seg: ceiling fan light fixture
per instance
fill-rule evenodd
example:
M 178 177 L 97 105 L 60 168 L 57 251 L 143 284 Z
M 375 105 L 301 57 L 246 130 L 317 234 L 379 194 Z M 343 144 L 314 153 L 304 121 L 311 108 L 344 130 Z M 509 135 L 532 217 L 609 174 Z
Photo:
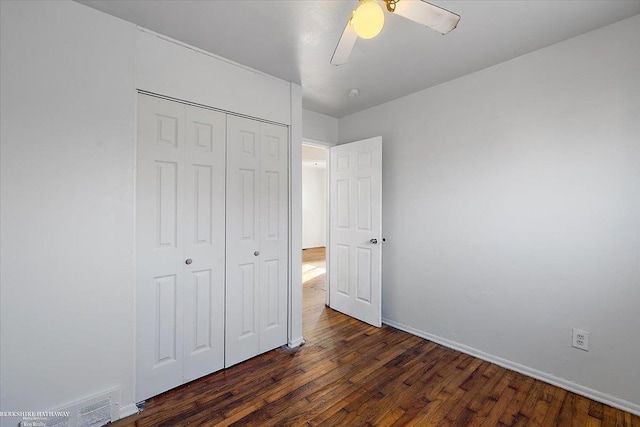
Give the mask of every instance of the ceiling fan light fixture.
M 361 0 L 358 6 L 352 13 L 339 40 L 330 62 L 334 65 L 338 66 L 346 63 L 357 41 L 358 37 L 367 39 L 372 38 L 379 34 L 384 25 L 384 18 L 385 12 L 381 6 L 383 1 L 388 12 L 407 19 L 441 33 L 446 34 L 456 28 L 461 16 L 430 3 L 426 0 Z
M 365 39 L 369 39 L 378 35 L 384 26 L 384 12 L 377 0 L 361 0 L 360 4 L 353 12 L 350 23 L 358 36 Z

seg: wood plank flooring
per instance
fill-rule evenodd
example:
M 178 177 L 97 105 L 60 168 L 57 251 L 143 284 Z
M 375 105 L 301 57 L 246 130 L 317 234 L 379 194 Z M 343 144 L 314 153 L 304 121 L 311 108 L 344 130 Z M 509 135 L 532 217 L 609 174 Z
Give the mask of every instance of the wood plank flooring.
M 259 426 L 578 426 L 619 426 L 640 427 L 640 417 L 613 408 L 534 379 L 386 326 L 379 328 L 371 327 L 325 307 L 324 249 L 304 250 L 304 337 L 308 343 L 296 351 L 280 348 L 170 391 L 148 401 L 143 412 L 116 422 L 114 426 L 137 426 L 141 427 L 218 425 Z

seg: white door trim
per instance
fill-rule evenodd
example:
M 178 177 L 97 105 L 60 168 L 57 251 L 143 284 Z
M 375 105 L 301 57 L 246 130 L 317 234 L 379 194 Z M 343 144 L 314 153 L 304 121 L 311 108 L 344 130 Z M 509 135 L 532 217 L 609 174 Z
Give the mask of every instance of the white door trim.
M 291 112 L 289 133 L 289 270 L 288 307 L 288 328 L 287 345 L 291 348 L 297 348 L 305 343 L 302 333 L 302 183 L 302 164 L 301 160 L 302 140 L 302 89 L 300 85 L 291 82 L 290 86 L 291 106 Z
M 311 146 L 323 148 L 329 148 L 334 146 L 338 144 L 336 144 L 324 141 L 310 139 L 308 138 L 303 138 L 302 141 L 302 145 L 306 145 Z
M 326 149 L 327 154 L 325 179 L 326 183 L 325 217 L 325 268 L 326 272 L 325 287 L 325 305 L 330 307 L 330 286 L 328 274 L 330 261 L 330 182 L 330 176 L 329 172 L 331 167 L 330 160 L 330 148 L 339 144 L 305 138 L 303 138 L 301 144 L 314 147 Z M 300 199 L 300 206 L 302 201 Z

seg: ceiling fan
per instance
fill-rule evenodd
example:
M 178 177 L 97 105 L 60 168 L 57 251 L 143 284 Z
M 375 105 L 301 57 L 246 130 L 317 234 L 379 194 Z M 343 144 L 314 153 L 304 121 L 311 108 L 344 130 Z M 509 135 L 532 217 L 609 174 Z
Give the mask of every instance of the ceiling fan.
M 379 34 L 384 24 L 384 12 L 378 1 L 385 3 L 387 11 L 428 27 L 442 34 L 446 34 L 456 28 L 461 16 L 422 0 L 360 0 L 359 6 L 353 11 L 331 59 L 331 65 L 341 65 L 346 63 L 358 37 L 367 39 L 372 38 Z

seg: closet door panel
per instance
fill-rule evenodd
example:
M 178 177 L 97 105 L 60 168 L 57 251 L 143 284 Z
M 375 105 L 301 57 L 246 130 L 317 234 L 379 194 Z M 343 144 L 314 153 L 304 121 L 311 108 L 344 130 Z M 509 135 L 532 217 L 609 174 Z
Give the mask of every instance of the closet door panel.
M 261 332 L 260 347 L 261 353 L 286 344 L 287 337 L 288 235 L 288 128 L 261 122 L 260 127 L 261 146 L 260 155 L 260 197 L 261 201 L 260 220 L 260 328 Z
M 225 302 L 224 298 L 225 238 L 225 180 L 226 116 L 221 113 L 185 105 L 186 115 L 185 164 L 184 251 L 184 289 L 185 293 L 184 304 L 184 382 L 189 381 L 211 373 L 224 367 L 224 316 Z
M 184 199 L 184 105 L 148 96 L 140 95 L 138 106 L 138 136 L 136 220 L 137 224 L 136 246 L 137 262 L 137 284 L 136 288 L 137 308 L 137 382 L 136 401 L 140 401 L 181 384 L 183 376 L 183 284 L 184 280 L 183 255 L 185 240 L 182 225 Z
M 260 347 L 259 289 L 260 285 L 260 208 L 260 122 L 233 116 L 227 116 L 227 196 L 226 275 L 226 303 L 225 366 L 230 366 L 254 356 L 259 353 Z
M 138 99 L 138 140 L 136 214 L 137 269 L 136 302 L 137 329 L 136 400 L 140 401 L 220 369 L 224 367 L 225 189 L 226 116 L 221 113 L 141 94 Z
M 248 119 L 228 116 L 227 151 L 227 282 L 226 367 L 285 344 L 287 339 L 288 235 L 288 131 L 286 127 L 262 123 Z

